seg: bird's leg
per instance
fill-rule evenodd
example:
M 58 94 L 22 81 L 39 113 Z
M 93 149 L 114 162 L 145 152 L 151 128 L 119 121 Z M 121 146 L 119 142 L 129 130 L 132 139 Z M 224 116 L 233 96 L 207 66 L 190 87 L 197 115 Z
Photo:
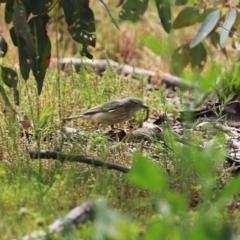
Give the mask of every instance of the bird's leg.
M 103 131 L 101 127 L 100 128 L 100 123 L 97 123 L 97 130 L 98 132 L 102 132 Z

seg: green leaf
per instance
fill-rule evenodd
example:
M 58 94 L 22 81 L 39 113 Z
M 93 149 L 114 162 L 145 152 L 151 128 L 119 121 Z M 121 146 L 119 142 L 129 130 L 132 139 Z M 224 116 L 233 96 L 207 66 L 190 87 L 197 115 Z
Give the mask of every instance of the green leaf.
M 215 8 L 210 8 L 206 9 L 201 15 L 200 14 L 198 20 L 199 22 L 203 22 L 208 15 L 216 10 Z
M 61 2 L 64 12 L 68 26 L 68 30 L 74 40 L 79 43 L 82 44 L 82 50 L 80 51 L 81 55 L 86 56 L 90 58 L 94 57 L 88 52 L 87 48 L 89 45 L 93 47 L 95 47 L 96 40 L 95 29 L 95 23 L 94 14 L 92 10 L 91 10 L 86 2 L 87 1 L 76 1 L 62 0 Z
M 226 41 L 228 37 L 232 27 L 235 21 L 237 16 L 237 12 L 236 9 L 232 8 L 230 8 L 228 13 L 225 19 L 225 21 L 223 25 L 222 24 L 222 29 L 220 35 L 220 45 L 223 49 L 225 47 Z
M 32 0 L 21 0 L 21 1 L 23 4 L 25 9 L 26 15 L 26 19 L 28 19 L 28 18 L 32 12 L 32 3 L 31 5 Z M 36 2 L 35 0 L 33 6 L 35 6 L 35 2 Z
M 173 28 L 175 29 L 188 26 L 195 24 L 198 20 L 199 14 L 199 10 L 197 8 L 193 7 L 187 7 L 180 11 L 173 23 Z
M 18 39 L 13 27 L 9 30 L 9 31 L 12 41 L 15 46 L 18 46 Z
M 38 94 L 40 94 L 42 90 L 44 78 L 45 78 L 46 69 L 48 65 L 48 59 L 50 58 L 51 52 L 51 43 L 48 36 L 47 37 L 46 25 L 49 20 L 50 19 L 48 15 L 44 15 L 41 17 L 35 17 L 30 20 L 29 23 L 30 28 L 35 40 L 35 45 L 37 56 L 33 61 L 32 69 L 35 79 L 37 83 L 38 90 Z
M 151 160 L 147 159 L 147 157 L 143 156 L 142 153 L 135 153 L 134 156 L 134 160 L 133 165 L 129 174 L 130 176 L 131 181 L 135 184 L 141 187 L 146 188 L 155 192 L 159 192 L 163 190 L 166 186 L 167 182 L 167 178 L 165 174 L 161 172 L 157 165 L 152 162 Z
M 202 24 L 201 28 L 199 30 L 194 38 L 190 44 L 190 48 L 192 48 L 194 47 L 201 42 L 204 38 L 208 36 L 208 35 L 214 28 L 218 22 L 221 16 L 221 10 L 216 10 L 207 16 L 207 17 Z
M 14 28 L 12 27 L 10 30 L 10 34 L 13 44 L 18 47 L 18 53 L 20 69 L 21 74 L 24 80 L 27 80 L 29 77 L 30 70 L 31 68 L 31 64 L 32 64 L 28 57 L 28 56 L 25 52 L 24 47 L 25 43 L 24 39 L 16 35 Z
M 8 24 L 12 21 L 13 17 L 13 6 L 14 0 L 9 0 L 6 2 L 5 13 L 5 22 Z
M 8 44 L 7 43 L 1 34 L 0 35 L 0 57 L 4 57 L 7 52 L 8 48 Z
M 17 88 L 18 82 L 18 77 L 16 71 L 10 68 L 1 66 L 1 74 L 3 82 L 8 86 L 8 87 L 13 88 L 13 92 L 14 100 L 16 105 L 19 105 L 19 92 Z
M 37 83 L 38 90 L 38 94 L 40 95 L 42 90 L 43 84 L 43 83 L 45 76 L 46 70 L 48 66 L 48 61 L 50 57 L 51 53 L 51 42 L 48 36 L 47 36 L 42 39 L 41 53 L 39 54 L 39 58 L 36 59 L 33 63 L 33 65 L 32 70 Z
M 155 0 L 156 5 L 158 12 L 159 17 L 161 21 L 162 25 L 164 29 L 167 33 L 170 33 L 172 27 L 171 18 L 171 8 L 170 1 L 168 0 Z
M 190 49 L 190 60 L 192 68 L 198 67 L 198 68 L 202 70 L 205 65 L 207 57 L 207 52 L 203 43 L 201 43 L 199 44 L 193 48 Z
M 27 24 L 26 17 L 26 13 L 25 8 L 23 4 L 20 0 L 15 0 L 14 2 L 14 6 L 13 23 L 15 32 L 17 36 L 22 38 L 23 39 L 25 43 L 23 47 L 25 52 L 30 59 L 30 60 L 36 56 L 35 51 L 34 45 L 33 38 L 30 31 L 29 25 Z
M 175 5 L 180 6 L 185 4 L 188 3 L 188 0 L 175 0 Z
M 22 37 L 17 37 L 18 41 L 18 49 L 19 59 L 20 71 L 22 76 L 24 80 L 27 80 L 29 77 L 30 70 L 32 65 L 32 61 L 28 57 L 28 56 L 25 51 L 24 47 L 25 43 L 24 39 L 20 38 Z
M 34 0 L 34 2 L 32 12 L 35 15 L 42 15 L 47 14 L 52 5 L 53 1 L 54 0 Z
M 184 44 L 182 45 L 176 49 L 174 51 L 172 54 L 172 69 L 174 73 L 174 74 L 179 75 L 183 70 L 190 62 L 190 49 L 188 44 Z
M 148 0 L 128 0 L 123 4 L 122 8 L 119 13 L 119 18 L 122 20 L 127 20 L 135 22 L 138 20 L 139 20 L 146 10 L 148 5 Z
M 12 69 L 8 67 L 5 67 L 1 66 L 1 74 L 3 82 L 9 87 L 12 88 L 15 86 L 17 86 L 18 82 L 18 77 L 16 71 L 15 71 Z

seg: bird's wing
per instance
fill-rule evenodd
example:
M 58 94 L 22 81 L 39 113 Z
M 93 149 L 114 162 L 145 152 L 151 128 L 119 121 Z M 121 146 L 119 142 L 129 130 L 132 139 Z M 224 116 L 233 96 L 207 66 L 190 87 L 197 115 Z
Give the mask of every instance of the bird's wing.
M 84 113 L 82 114 L 85 115 L 91 115 L 95 113 L 104 112 L 110 112 L 114 111 L 119 108 L 123 107 L 125 105 L 121 102 L 116 100 L 111 100 L 113 101 L 109 101 L 101 105 L 99 105 L 90 109 Z

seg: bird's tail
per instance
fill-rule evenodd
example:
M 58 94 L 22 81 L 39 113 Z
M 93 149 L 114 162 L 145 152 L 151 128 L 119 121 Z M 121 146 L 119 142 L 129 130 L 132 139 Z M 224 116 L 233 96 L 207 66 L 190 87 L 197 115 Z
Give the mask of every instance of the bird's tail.
M 72 116 L 62 119 L 65 120 L 71 120 L 79 118 L 84 118 L 84 117 L 81 113 L 81 115 Z

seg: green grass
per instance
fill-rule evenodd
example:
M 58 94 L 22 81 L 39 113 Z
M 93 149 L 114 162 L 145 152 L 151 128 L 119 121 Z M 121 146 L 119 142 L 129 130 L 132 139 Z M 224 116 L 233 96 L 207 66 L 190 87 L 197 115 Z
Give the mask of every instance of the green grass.
M 206 70 L 202 76 L 187 68 L 184 76 L 191 81 L 199 79 L 201 90 L 193 91 L 179 92 L 181 106 L 166 103 L 167 91 L 163 86 L 160 91 L 146 92 L 146 79 L 140 79 L 141 84 L 137 85 L 129 78 L 117 75 L 114 69 L 107 70 L 101 78 L 90 66 L 84 66 L 77 74 L 71 65 L 64 71 L 59 71 L 53 68 L 48 69 L 41 96 L 37 96 L 36 83 L 32 77 L 26 82 L 20 78 L 19 90 L 21 103 L 19 107 L 15 107 L 18 114 L 14 115 L 10 109 L 5 106 L 1 97 L 0 116 L 0 149 L 4 154 L 0 164 L 0 238 L 4 240 L 18 238 L 35 230 L 46 229 L 54 220 L 63 216 L 73 208 L 90 199 L 104 198 L 109 201 L 110 206 L 102 205 L 94 222 L 67 230 L 62 236 L 55 233 L 52 239 L 114 239 L 118 240 L 133 239 L 149 240 L 154 239 L 224 239 L 231 239 L 232 230 L 239 232 L 239 189 L 240 179 L 229 172 L 225 172 L 224 157 L 226 153 L 225 144 L 225 136 L 220 132 L 214 134 L 189 130 L 187 124 L 184 129 L 184 135 L 191 145 L 185 146 L 176 141 L 169 126 L 163 126 L 161 138 L 157 137 L 149 144 L 149 148 L 143 148 L 142 141 L 111 142 L 101 137 L 96 125 L 80 119 L 65 123 L 65 126 L 80 128 L 81 132 L 78 136 L 78 141 L 62 145 L 63 153 L 85 155 L 134 168 L 128 175 L 121 173 L 78 163 L 41 159 L 31 160 L 26 151 L 26 144 L 19 137 L 18 121 L 23 119 L 26 113 L 34 127 L 27 130 L 39 138 L 28 145 L 29 149 L 52 150 L 52 142 L 43 140 L 51 133 L 60 130 L 62 126 L 62 118 L 80 113 L 96 105 L 114 98 L 134 96 L 145 99 L 150 108 L 152 114 L 162 112 L 171 113 L 175 118 L 184 104 L 184 100 L 188 97 L 188 106 L 200 103 L 199 98 L 213 86 L 224 95 L 222 99 L 228 99 L 232 91 L 238 91 L 237 78 L 237 70 L 230 74 L 221 71 L 221 65 L 216 65 Z M 147 15 L 135 26 L 123 22 L 121 33 L 111 25 L 106 29 L 104 20 L 99 22 L 97 31 L 101 31 L 95 56 L 107 56 L 113 59 L 132 64 L 132 60 L 136 59 L 136 66 L 159 70 L 158 56 L 149 53 L 144 47 L 147 43 L 141 38 L 154 32 L 149 46 L 154 52 L 157 48 L 164 61 L 161 60 L 161 71 L 169 70 L 170 52 L 179 45 L 184 36 L 178 33 L 169 37 L 159 28 L 158 23 L 152 24 L 152 19 L 156 20 L 157 14 Z M 69 40 L 65 35 L 64 41 L 59 43 L 60 55 L 69 56 L 66 44 Z M 137 127 L 145 113 L 139 113 L 130 123 Z M 201 150 L 197 147 L 204 140 L 213 140 L 213 144 Z M 216 79 L 220 72 L 223 76 L 221 84 L 216 86 Z M 12 104 L 13 99 L 11 90 L 5 87 Z M 62 141 L 60 133 L 57 138 L 60 146 Z M 129 126 L 129 122 L 121 124 L 122 128 Z M 161 47 L 159 50 L 157 40 L 161 39 Z M 97 13 L 99 19 L 105 18 Z M 195 33 L 191 28 L 191 34 Z
M 124 239 L 157 239 L 165 237 L 172 239 L 194 239 L 198 233 L 201 239 L 219 239 L 218 235 L 228 236 L 230 229 L 229 225 L 225 223 L 225 219 L 235 222 L 239 217 L 234 215 L 233 219 L 228 218 L 226 204 L 231 202 L 238 191 L 239 178 L 233 178 L 229 184 L 230 174 L 223 175 L 223 159 L 225 151 L 216 150 L 214 146 L 218 144 L 224 144 L 225 138 L 220 134 L 215 136 L 216 143 L 202 151 L 195 147 L 179 145 L 172 137 L 171 130 L 164 128 L 164 140 L 170 148 L 157 138 L 150 145 L 150 149 L 142 150 L 142 142 L 133 142 L 133 148 L 129 148 L 128 143 L 112 143 L 102 138 L 101 133 L 97 133 L 95 124 L 81 120 L 77 120 L 67 123 L 67 125 L 80 128 L 85 134 L 79 136 L 79 141 L 64 146 L 62 151 L 67 153 L 85 155 L 127 166 L 133 165 L 133 170 L 129 174 L 125 174 L 100 168 L 96 168 L 79 163 L 68 162 L 62 163 L 55 160 L 31 160 L 26 152 L 19 143 L 19 131 L 16 125 L 17 119 L 9 110 L 1 119 L 2 132 L 1 139 L 1 145 L 4 150 L 4 158 L 0 163 L 0 231 L 3 239 L 10 239 L 19 237 L 38 229 L 44 229 L 56 219 L 63 216 L 74 207 L 89 199 L 106 198 L 109 202 L 112 210 L 106 207 L 104 214 L 100 212 L 96 221 L 68 231 L 64 236 L 54 234 L 54 239 L 93 239 L 96 233 L 104 239 Z M 120 97 L 135 96 L 143 98 L 146 93 L 136 85 L 113 72 L 107 72 L 101 79 L 89 68 L 76 73 L 73 70 L 70 74 L 49 69 L 46 78 L 42 96 L 36 97 L 36 85 L 32 79 L 25 84 L 21 84 L 20 93 L 21 105 L 17 108 L 21 120 L 26 113 L 35 126 L 28 132 L 38 133 L 39 139 L 30 144 L 29 148 L 51 150 L 51 143 L 43 140 L 50 132 L 58 130 L 62 124 L 60 118 L 85 111 L 90 107 L 110 99 Z M 150 94 L 147 102 L 151 109 L 162 109 L 170 113 L 173 108 L 154 100 L 157 96 L 155 92 Z M 195 136 L 190 133 L 186 133 L 190 142 L 194 142 L 198 145 L 200 135 Z M 160 160 L 152 162 L 151 156 L 158 155 Z M 137 119 L 143 118 L 141 114 L 131 123 L 137 126 Z M 110 221 L 111 228 L 104 225 L 103 221 Z M 59 85 L 56 84 L 56 78 L 59 78 Z M 194 205 L 194 196 L 198 203 Z M 208 224 L 214 226 L 210 230 Z M 115 229 L 113 234 L 109 229 Z M 56 91 L 61 91 L 59 96 Z M 121 126 L 127 126 L 127 122 Z M 206 211 L 211 213 L 210 217 Z

